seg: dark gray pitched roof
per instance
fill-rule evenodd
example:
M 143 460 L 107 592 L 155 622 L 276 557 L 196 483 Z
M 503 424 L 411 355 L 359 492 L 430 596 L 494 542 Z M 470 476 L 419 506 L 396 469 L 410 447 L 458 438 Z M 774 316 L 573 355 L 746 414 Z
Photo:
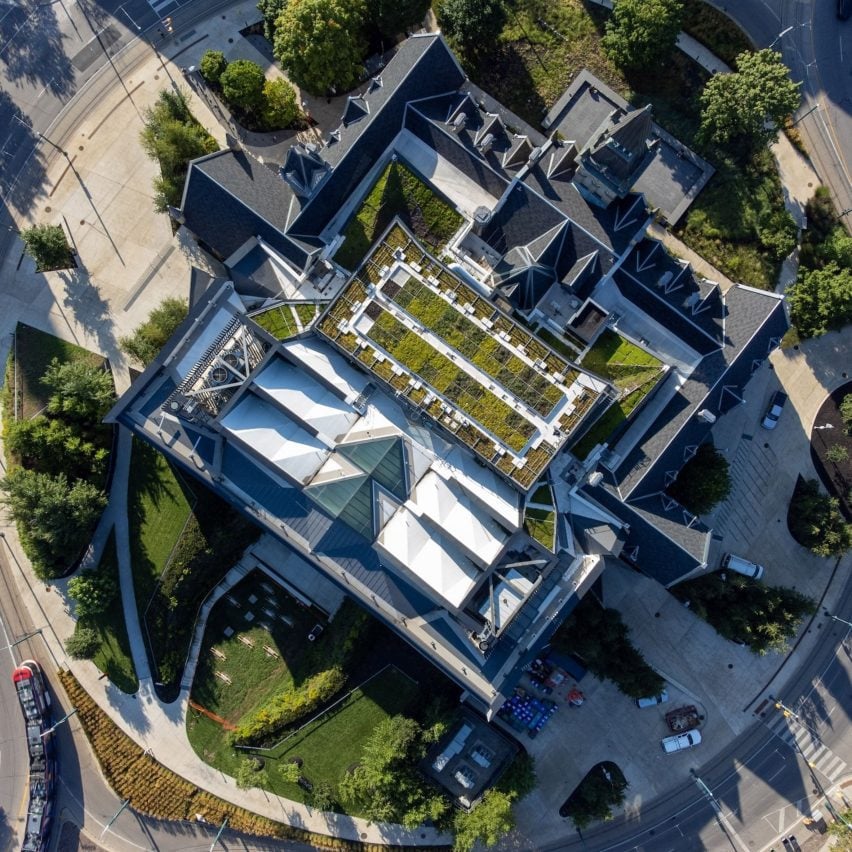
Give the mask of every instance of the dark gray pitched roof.
M 186 225 L 202 241 L 223 257 L 228 257 L 251 237 L 260 236 L 297 267 L 304 268 L 310 253 L 317 249 L 294 240 L 285 234 L 291 207 L 298 207 L 297 199 L 290 189 L 273 171 L 242 151 L 223 150 L 191 163 L 184 191 L 182 210 Z
M 328 171 L 328 165 L 319 155 L 315 147 L 297 143 L 292 146 L 288 151 L 285 162 L 280 171 L 282 177 L 299 197 L 306 198 L 312 194 Z
M 348 96 L 347 103 L 342 118 L 343 125 L 347 126 L 362 119 L 370 113 L 369 105 L 366 99 L 361 95 L 356 96 Z
M 612 175 L 618 183 L 630 178 L 636 173 L 648 150 L 646 142 L 653 128 L 650 104 L 642 109 L 629 112 L 625 114 L 619 110 L 615 119 L 610 121 L 602 133 L 592 141 L 588 153 L 588 158 L 607 174 Z
M 715 416 L 722 414 L 737 402 L 753 372 L 779 343 L 788 325 L 780 296 L 737 285 L 726 292 L 725 345 L 705 356 L 687 380 L 634 447 L 616 467 L 615 476 L 621 494 L 632 499 L 662 491 L 688 458 L 692 449 L 705 440 L 711 425 L 695 414 L 705 409 Z M 632 439 L 629 430 L 625 438 Z
M 483 239 L 499 252 L 504 253 L 513 247 L 527 245 L 564 221 L 565 217 L 560 211 L 548 203 L 522 183 L 516 183 L 495 211 L 491 219 L 483 230 Z
M 406 40 L 382 72 L 382 85 L 364 95 L 369 105 L 369 113 L 361 120 L 340 128 L 340 142 L 322 151 L 323 158 L 333 167 L 333 172 L 324 183 L 322 189 L 308 201 L 292 226 L 292 233 L 303 236 L 318 235 L 364 178 L 402 126 L 407 103 L 417 98 L 457 91 L 466 77 L 440 34 L 418 34 Z
M 596 501 L 629 525 L 620 557 L 667 587 L 682 579 L 705 563 L 711 532 L 701 525 L 691 528 L 662 512 L 663 503 L 659 495 L 638 505 L 623 503 L 612 487 L 604 485 L 592 486 L 586 485 L 580 490 L 584 495 Z

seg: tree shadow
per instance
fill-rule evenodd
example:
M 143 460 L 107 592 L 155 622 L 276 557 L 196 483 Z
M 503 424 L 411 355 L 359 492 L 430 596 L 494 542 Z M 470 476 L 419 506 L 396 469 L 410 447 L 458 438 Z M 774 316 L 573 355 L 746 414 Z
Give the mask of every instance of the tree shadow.
M 18 214 L 31 213 L 36 208 L 38 200 L 45 196 L 46 170 L 46 157 L 38 147 L 39 136 L 32 128 L 32 120 L 20 110 L 7 91 L 0 89 L 0 128 L 5 128 L 8 134 L 0 150 L 0 193 L 5 209 L 13 208 Z M 0 244 L 14 233 L 4 228 L 0 238 Z
M 14 84 L 40 87 L 65 100 L 76 90 L 73 64 L 65 52 L 64 37 L 57 14 L 65 14 L 65 6 L 61 3 L 40 3 L 35 0 L 25 0 L 0 19 L 0 61 L 4 65 L 7 79 Z
M 77 323 L 98 342 L 98 352 L 114 351 L 118 346 L 112 330 L 113 326 L 110 320 L 108 304 L 84 270 L 64 270 L 57 273 L 64 284 L 63 306 L 73 314 Z

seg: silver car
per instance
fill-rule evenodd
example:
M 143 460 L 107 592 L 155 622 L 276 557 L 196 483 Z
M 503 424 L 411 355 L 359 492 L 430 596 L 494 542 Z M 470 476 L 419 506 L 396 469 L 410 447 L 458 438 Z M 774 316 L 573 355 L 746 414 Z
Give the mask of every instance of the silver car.
M 780 390 L 774 393 L 762 422 L 763 428 L 770 430 L 775 428 L 788 398 L 786 394 Z

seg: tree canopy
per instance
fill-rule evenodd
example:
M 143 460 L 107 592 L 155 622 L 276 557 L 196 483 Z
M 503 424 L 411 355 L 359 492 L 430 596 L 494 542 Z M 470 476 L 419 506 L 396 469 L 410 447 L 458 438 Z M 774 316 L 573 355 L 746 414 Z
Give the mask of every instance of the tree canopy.
M 845 395 L 840 406 L 840 411 L 846 430 L 847 434 L 852 434 L 852 393 Z
M 410 28 L 418 26 L 423 19 L 430 6 L 429 0 L 367 0 L 367 8 L 369 17 L 381 36 L 390 39 L 406 31 Z
M 357 766 L 343 777 L 339 786 L 340 795 L 344 801 L 357 807 L 361 813 L 371 820 L 397 822 L 408 828 L 417 827 L 427 820 L 438 821 L 446 816 L 449 806 L 446 799 L 427 785 L 417 771 L 417 763 L 424 755 L 428 744 L 421 727 L 416 721 L 402 716 L 395 716 L 384 720 L 378 725 L 364 746 L 361 759 Z
M 229 63 L 220 76 L 219 80 L 224 98 L 227 102 L 250 112 L 262 108 L 265 78 L 262 68 L 256 63 L 250 60 L 240 59 Z
M 6 424 L 4 437 L 7 450 L 25 467 L 34 469 L 44 473 L 53 473 L 64 470 L 72 479 L 98 477 L 104 473 L 108 451 L 82 435 L 80 428 L 65 421 L 40 415 L 26 420 L 11 420 Z
M 60 226 L 50 225 L 35 225 L 30 228 L 21 230 L 20 235 L 27 252 L 36 262 L 38 271 L 42 272 L 66 268 L 74 265 L 73 256 L 64 231 Z
M 109 371 L 81 360 L 61 362 L 54 357 L 40 382 L 50 391 L 47 409 L 50 414 L 57 415 L 79 422 L 99 422 L 112 405 L 116 398 L 112 377 Z
M 169 297 L 150 313 L 147 319 L 135 329 L 132 335 L 120 339 L 119 344 L 123 351 L 146 366 L 153 360 L 180 324 L 186 317 L 188 309 L 186 300 L 174 297 Z
M 512 808 L 512 795 L 493 789 L 486 792 L 480 802 L 470 811 L 457 811 L 454 820 L 454 852 L 470 852 L 477 843 L 481 843 L 488 847 L 496 845 L 502 837 L 509 833 L 516 826 Z
M 206 81 L 214 85 L 219 85 L 221 77 L 224 72 L 228 67 L 228 63 L 222 51 L 208 50 L 203 55 L 199 64 L 199 71 Z
M 595 820 L 607 820 L 612 818 L 612 807 L 618 807 L 624 802 L 626 790 L 629 785 L 620 768 L 612 762 L 604 762 L 596 765 L 588 772 L 560 809 L 560 815 L 571 818 L 577 828 L 582 829 Z
M 83 627 L 78 625 L 75 629 L 74 633 L 65 642 L 65 648 L 67 653 L 74 659 L 92 659 L 99 649 L 102 643 L 99 634 L 94 628 L 88 627 Z
M 81 619 L 96 618 L 107 610 L 115 602 L 118 592 L 118 588 L 113 574 L 101 571 L 88 570 L 68 581 L 67 590 L 69 597 L 75 600 L 77 617 Z
M 294 89 L 286 80 L 280 78 L 272 80 L 267 80 L 263 87 L 263 120 L 268 127 L 278 129 L 287 127 L 293 124 L 299 116 L 301 112 Z
M 737 71 L 727 74 L 715 74 L 707 83 L 700 97 L 702 113 L 699 135 L 704 141 L 747 153 L 774 140 L 783 121 L 798 108 L 801 97 L 798 84 L 792 81 L 779 53 L 768 49 L 741 53 L 736 59 Z
M 315 95 L 323 95 L 332 90 L 341 92 L 351 89 L 358 81 L 363 71 L 362 63 L 366 48 L 363 32 L 367 12 L 364 0 L 289 0 L 277 21 L 274 42 L 274 53 L 292 81 Z
M 70 483 L 64 473 L 56 476 L 18 467 L 11 470 L 0 483 L 0 488 L 4 493 L 2 503 L 7 506 L 21 533 L 21 541 L 37 575 L 43 579 L 59 576 L 73 561 L 90 530 L 106 503 L 106 496 L 102 490 L 82 480 Z
M 676 479 L 668 488 L 668 493 L 692 513 L 699 515 L 709 512 L 727 497 L 731 488 L 731 479 L 727 460 L 711 443 L 700 445 L 695 455 L 683 466 Z
M 665 60 L 675 48 L 677 37 L 682 27 L 684 8 L 680 0 L 615 0 L 612 14 L 606 24 L 606 31 L 602 43 L 610 59 L 619 66 L 627 68 L 642 68 Z
M 839 328 L 852 320 L 852 267 L 842 268 L 833 261 L 820 268 L 800 270 L 799 279 L 786 292 L 791 312 L 791 317 L 801 336 L 806 337 L 819 336 L 832 329 Z
M 506 20 L 506 10 L 502 0 L 444 0 L 439 9 L 439 19 L 442 29 L 452 41 L 467 52 L 474 53 L 493 44 L 500 33 Z
M 818 481 L 801 479 L 797 482 L 788 512 L 788 525 L 790 532 L 799 543 L 819 556 L 825 557 L 840 556 L 852 547 L 852 525 L 846 522 L 840 510 L 839 500 L 821 492 Z

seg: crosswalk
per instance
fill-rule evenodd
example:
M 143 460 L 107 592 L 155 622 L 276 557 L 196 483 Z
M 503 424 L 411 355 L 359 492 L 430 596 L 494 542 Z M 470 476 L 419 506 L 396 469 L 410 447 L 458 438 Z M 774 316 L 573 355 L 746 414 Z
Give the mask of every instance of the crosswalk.
M 845 773 L 847 764 L 824 744 L 809 728 L 793 719 L 788 719 L 780 712 L 774 712 L 772 716 L 765 720 L 767 725 L 772 732 L 804 758 L 810 765 L 833 784 L 837 782 Z
M 149 5 L 160 18 L 163 18 L 166 14 L 174 11 L 178 8 L 180 4 L 179 0 L 148 0 Z

